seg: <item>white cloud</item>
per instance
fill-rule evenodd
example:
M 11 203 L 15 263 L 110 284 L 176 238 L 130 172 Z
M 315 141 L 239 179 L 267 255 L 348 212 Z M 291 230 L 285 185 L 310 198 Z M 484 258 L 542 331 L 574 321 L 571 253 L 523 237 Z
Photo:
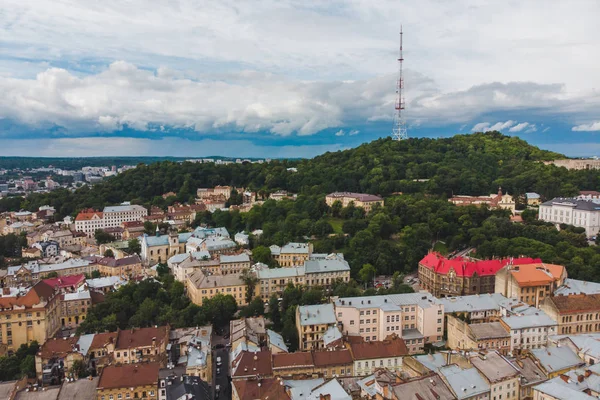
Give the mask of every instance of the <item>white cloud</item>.
M 549 127 L 547 127 L 542 130 L 543 133 L 548 131 L 552 128 Z
M 529 133 L 536 132 L 537 130 L 537 128 L 535 124 L 533 124 L 529 126 L 525 131 L 525 133 Z
M 521 131 L 529 126 L 529 123 L 527 122 L 522 122 L 524 123 L 519 123 L 509 129 L 509 132 L 514 133 L 519 132 Z
M 345 132 L 341 129 L 335 133 L 335 136 L 344 136 L 345 134 Z
M 350 136 L 353 136 L 358 134 L 361 132 L 358 130 L 351 130 L 349 133 Z
M 583 132 L 590 131 L 600 131 L 600 121 L 596 122 L 594 122 L 587 124 L 583 124 L 576 126 L 572 127 L 572 131 L 579 131 Z
M 478 123 L 470 130 L 473 132 L 479 132 L 488 131 L 490 126 L 490 124 L 486 122 L 480 122 L 482 123 Z
M 515 124 L 515 122 L 511 120 L 504 122 L 499 122 L 493 125 L 489 128 L 489 130 L 496 131 L 502 131 L 510 127 Z

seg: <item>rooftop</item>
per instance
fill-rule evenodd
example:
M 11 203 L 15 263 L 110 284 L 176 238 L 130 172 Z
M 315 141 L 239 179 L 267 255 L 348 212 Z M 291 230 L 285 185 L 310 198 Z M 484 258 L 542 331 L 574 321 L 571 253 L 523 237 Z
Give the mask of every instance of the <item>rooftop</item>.
M 487 276 L 494 275 L 503 267 L 508 264 L 517 265 L 537 263 L 541 263 L 541 259 L 523 258 L 516 258 L 485 260 L 475 260 L 463 257 L 458 257 L 449 259 L 436 252 L 431 252 L 422 259 L 418 264 L 433 271 L 437 274 L 441 274 L 445 275 L 452 271 L 459 277 L 478 275 L 479 276 Z
M 549 301 L 553 302 L 555 306 L 560 313 L 566 313 L 588 311 L 597 311 L 600 307 L 600 294 L 594 294 L 590 295 L 582 294 L 575 294 L 577 295 L 557 296 L 553 296 L 548 298 Z
M 190 283 L 194 285 L 197 289 L 206 288 L 222 287 L 235 286 L 241 286 L 245 285 L 244 281 L 241 278 L 241 274 L 215 275 L 207 275 L 200 270 L 196 270 L 188 275 L 188 279 Z
M 453 364 L 439 368 L 439 374 L 443 376 L 450 387 L 456 395 L 458 399 L 465 399 L 480 395 L 490 391 L 490 386 L 486 381 L 479 373 L 476 368 L 461 369 L 458 365 Z
M 600 212 L 600 204 L 592 200 L 581 200 L 573 198 L 556 198 L 542 203 L 542 206 L 555 206 L 553 205 L 570 207 L 573 209 L 584 211 L 595 211 Z
M 105 366 L 102 370 L 98 385 L 98 389 L 106 389 L 130 387 L 137 388 L 135 387 L 150 385 L 156 386 L 160 368 L 160 363 L 138 363 L 136 364 L 124 364 L 120 366 L 114 365 Z
M 275 279 L 305 276 L 305 269 L 303 265 L 299 267 L 272 268 L 255 268 L 258 279 Z
M 557 399 L 582 400 L 590 400 L 595 398 L 584 393 L 570 388 L 560 384 L 556 381 L 552 380 L 553 381 L 548 381 L 534 387 L 534 389 L 540 392 Z
M 267 379 L 255 380 L 238 380 L 231 382 L 240 400 L 275 399 L 287 400 L 289 397 L 285 390 L 285 386 L 281 385 L 279 379 L 275 378 L 265 378 Z
M 147 209 L 139 205 L 120 205 L 116 206 L 109 206 L 104 208 L 103 211 L 105 213 L 126 212 L 146 212 L 147 214 Z
M 232 361 L 232 377 L 238 378 L 243 377 L 247 377 L 259 375 L 264 376 L 268 376 L 272 374 L 271 351 L 264 351 L 252 352 L 244 351 Z
M 487 323 L 480 323 L 470 324 L 469 328 L 476 339 L 479 340 L 491 339 L 500 338 L 510 337 L 510 333 L 498 322 L 489 322 Z
M 220 262 L 223 263 L 235 263 L 250 262 L 250 258 L 248 254 L 246 253 L 240 253 L 242 254 L 234 255 L 220 255 Z
M 335 311 L 332 303 L 328 303 L 328 304 L 301 306 L 298 307 L 298 311 L 300 318 L 300 326 L 314 325 L 335 324 L 336 322 Z
M 539 310 L 532 314 L 530 313 L 523 315 L 514 315 L 502 318 L 502 321 L 511 329 L 515 330 L 520 329 L 551 326 L 556 326 L 557 322 L 545 313 L 544 311 Z
M 358 201 L 365 202 L 383 201 L 383 198 L 379 196 L 369 194 L 349 192 L 334 192 L 327 195 L 327 197 L 337 198 L 341 198 L 345 197 L 352 198 Z
M 526 287 L 547 285 L 560 279 L 565 273 L 565 267 L 560 265 L 547 264 L 541 263 L 536 263 L 532 264 L 524 264 L 512 267 L 510 271 L 511 274 L 521 287 Z
M 540 363 L 540 364 L 548 374 L 568 368 L 572 368 L 583 364 L 583 362 L 575 352 L 565 345 L 560 347 L 550 347 L 530 350 L 532 354 Z
M 491 383 L 500 381 L 518 376 L 518 372 L 507 359 L 495 351 L 491 351 L 483 355 L 478 355 L 470 357 L 470 360 L 474 367 Z
M 282 336 L 279 334 L 271 330 L 267 330 L 267 334 L 270 345 L 277 347 L 285 352 L 288 352 L 288 349 Z
M 391 387 L 397 399 L 405 400 L 455 400 L 456 398 L 450 389 L 440 377 L 440 376 L 435 373 L 413 379 L 409 381 L 400 383 Z
M 151 346 L 154 338 L 157 345 L 163 341 L 168 340 L 167 333 L 167 329 L 166 325 L 161 327 L 133 328 L 134 329 L 119 330 L 115 350 L 126 349 L 141 347 L 147 347 Z
M 320 400 L 324 396 L 329 396 L 329 400 L 352 400 L 352 397 L 348 394 L 337 380 L 338 379 L 331 379 L 331 380 L 318 386 L 313 389 L 307 397 L 307 400 Z
M 333 272 L 350 271 L 350 267 L 347 261 L 340 259 L 331 259 L 328 258 L 324 259 L 310 259 L 305 261 L 304 265 L 306 274 L 322 273 Z
M 365 341 L 361 343 L 351 343 L 349 344 L 354 360 L 361 360 L 394 357 L 398 357 L 408 355 L 408 350 L 404 340 L 398 337 L 389 337 L 382 341 Z
M 96 377 L 92 379 L 79 379 L 75 381 L 71 382 L 64 382 L 61 388 L 58 400 L 68 400 L 91 399 L 96 398 L 96 391 L 100 378 Z
M 423 308 L 428 308 L 434 306 L 438 306 L 442 304 L 439 299 L 436 298 L 427 292 L 420 292 L 418 293 L 411 293 L 388 295 L 367 296 L 357 297 L 339 298 L 335 300 L 336 307 L 376 308 L 379 308 L 392 311 L 395 310 L 401 311 L 401 306 L 416 305 Z
M 567 278 L 562 286 L 555 290 L 554 295 L 555 296 L 578 294 L 600 294 L 600 283 L 590 282 L 578 280 Z

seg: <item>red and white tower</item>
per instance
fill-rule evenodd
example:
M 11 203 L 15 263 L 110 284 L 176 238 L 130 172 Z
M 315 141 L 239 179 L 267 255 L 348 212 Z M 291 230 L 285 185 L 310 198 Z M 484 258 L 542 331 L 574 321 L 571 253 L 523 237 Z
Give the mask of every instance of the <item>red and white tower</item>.
M 403 35 L 402 27 L 401 26 L 400 37 L 400 42 L 398 62 L 398 77 L 396 89 L 396 97 L 395 106 L 394 123 L 392 133 L 392 139 L 399 141 L 408 139 L 406 124 L 403 113 L 405 106 L 405 102 L 403 92 L 404 88 L 403 71 L 403 47 L 402 43 Z

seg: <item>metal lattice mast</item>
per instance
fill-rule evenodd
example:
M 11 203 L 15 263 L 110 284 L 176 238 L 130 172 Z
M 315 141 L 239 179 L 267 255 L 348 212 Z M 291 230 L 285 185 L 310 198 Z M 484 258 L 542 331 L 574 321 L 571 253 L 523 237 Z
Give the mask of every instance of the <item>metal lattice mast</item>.
M 394 123 L 392 133 L 392 139 L 399 141 L 408 139 L 406 124 L 403 113 L 405 106 L 405 102 L 403 92 L 404 88 L 403 71 L 403 47 L 402 43 L 403 35 L 402 27 L 401 26 L 400 35 L 400 42 L 398 62 L 398 78 L 396 88 L 396 97 L 395 106 Z

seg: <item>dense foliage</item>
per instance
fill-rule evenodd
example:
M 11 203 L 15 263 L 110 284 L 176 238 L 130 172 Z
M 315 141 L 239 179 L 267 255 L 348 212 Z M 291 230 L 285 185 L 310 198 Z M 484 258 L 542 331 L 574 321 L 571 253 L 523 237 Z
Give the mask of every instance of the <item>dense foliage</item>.
M 39 349 L 39 345 L 36 341 L 32 341 L 29 345 L 24 344 L 20 346 L 14 354 L 8 356 L 0 357 L 0 381 L 7 381 L 19 379 L 24 376 L 31 378 L 36 377 L 35 362 L 35 356 Z

